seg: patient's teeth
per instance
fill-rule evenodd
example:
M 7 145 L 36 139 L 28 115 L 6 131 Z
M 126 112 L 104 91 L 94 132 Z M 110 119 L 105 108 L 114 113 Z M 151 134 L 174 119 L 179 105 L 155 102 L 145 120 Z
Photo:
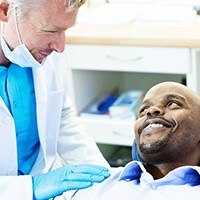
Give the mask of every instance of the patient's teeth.
M 165 127 L 161 124 L 150 124 L 145 128 L 156 128 L 161 127 L 159 128 Z

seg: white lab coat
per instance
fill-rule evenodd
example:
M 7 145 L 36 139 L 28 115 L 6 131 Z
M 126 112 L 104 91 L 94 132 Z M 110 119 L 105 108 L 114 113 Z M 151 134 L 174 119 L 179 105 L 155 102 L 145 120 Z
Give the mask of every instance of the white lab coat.
M 71 164 L 92 163 L 107 166 L 107 163 L 99 151 L 95 143 L 84 131 L 82 127 L 79 123 L 75 113 L 71 106 L 66 89 L 67 80 L 65 75 L 66 69 L 65 53 L 60 54 L 54 53 L 46 60 L 44 67 L 40 68 L 33 68 L 33 74 L 36 97 L 36 105 L 38 130 L 41 147 L 38 157 L 29 175 L 23 176 L 17 176 L 17 160 L 16 137 L 14 122 L 12 117 L 0 96 L 0 177 L 0 200 L 32 200 L 32 182 L 31 175 L 43 173 L 68 163 Z

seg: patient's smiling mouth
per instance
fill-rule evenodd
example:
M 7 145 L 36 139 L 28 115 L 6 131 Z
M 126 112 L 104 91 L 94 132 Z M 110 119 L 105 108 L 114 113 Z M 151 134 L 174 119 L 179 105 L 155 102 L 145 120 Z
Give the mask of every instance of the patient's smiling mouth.
M 158 117 L 160 118 L 153 118 L 145 120 L 145 121 L 141 127 L 140 127 L 138 131 L 139 135 L 143 134 L 144 135 L 151 136 L 149 135 L 155 134 L 162 133 L 162 132 L 167 130 L 171 132 L 175 126 L 176 123 L 174 121 L 170 121 L 170 123 L 168 120 Z
M 153 124 L 149 124 L 146 128 L 143 129 L 145 130 L 149 128 L 161 128 L 166 127 L 162 124 L 158 124 L 154 123 Z

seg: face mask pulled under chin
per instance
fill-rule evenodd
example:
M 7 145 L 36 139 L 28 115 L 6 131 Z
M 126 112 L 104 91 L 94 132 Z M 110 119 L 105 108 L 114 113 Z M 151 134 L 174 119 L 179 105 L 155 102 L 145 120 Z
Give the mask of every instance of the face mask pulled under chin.
M 21 44 L 16 47 L 13 51 L 11 50 L 10 49 L 8 45 L 2 35 L 1 37 L 1 44 L 3 52 L 5 56 L 9 61 L 18 65 L 21 67 L 28 67 L 35 68 L 35 67 L 39 68 L 43 66 L 46 59 L 43 59 L 42 63 L 39 63 L 33 56 L 24 44 Z

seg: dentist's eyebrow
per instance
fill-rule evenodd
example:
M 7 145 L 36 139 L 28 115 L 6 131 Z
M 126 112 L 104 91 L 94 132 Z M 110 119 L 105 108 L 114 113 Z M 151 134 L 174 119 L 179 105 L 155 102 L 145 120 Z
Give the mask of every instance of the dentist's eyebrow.
M 68 27 L 61 27 L 54 25 L 50 26 L 46 25 L 42 25 L 41 28 L 45 30 L 53 30 L 60 31 L 64 31 L 68 29 Z

